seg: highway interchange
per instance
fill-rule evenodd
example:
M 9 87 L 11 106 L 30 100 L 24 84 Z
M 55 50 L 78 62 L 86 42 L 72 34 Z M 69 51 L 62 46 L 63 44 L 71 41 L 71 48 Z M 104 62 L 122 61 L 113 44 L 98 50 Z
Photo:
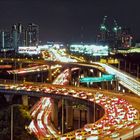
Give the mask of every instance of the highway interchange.
M 105 111 L 104 116 L 98 121 L 92 124 L 87 124 L 82 128 L 66 134 L 62 134 L 53 126 L 51 122 L 52 100 L 50 97 L 42 97 L 38 103 L 33 107 L 31 111 L 31 115 L 33 119 L 28 128 L 32 134 L 33 133 L 40 139 L 48 138 L 49 139 L 54 138 L 62 140 L 75 139 L 85 139 L 89 140 L 100 139 L 114 139 L 119 140 L 120 138 L 124 139 L 128 139 L 133 137 L 135 130 L 135 135 L 139 135 L 140 131 L 139 113 L 140 107 L 129 101 L 127 101 L 126 95 L 124 98 L 124 94 L 118 95 L 107 91 L 97 90 L 89 92 L 89 89 L 83 90 L 83 91 L 79 88 L 74 88 L 70 87 L 70 88 L 66 87 L 69 83 L 68 78 L 69 74 L 69 70 L 66 69 L 55 79 L 51 86 L 50 85 L 29 83 L 17 84 L 9 84 L 5 85 L 1 83 L 1 87 L 7 90 L 23 91 L 28 91 L 28 92 L 32 91 L 45 94 L 49 93 L 50 94 L 62 95 L 70 97 L 71 96 L 74 98 L 84 100 L 88 102 L 99 104 Z M 97 66 L 98 68 L 100 66 L 107 71 L 106 72 L 115 74 L 119 80 L 119 83 L 126 87 L 138 96 L 140 95 L 139 88 L 140 90 L 140 83 L 133 78 L 127 75 L 123 74 L 119 71 L 109 66 L 104 64 L 98 63 Z M 85 66 L 92 67 L 92 64 L 81 64 Z M 57 53 L 53 50 L 51 50 L 52 53 Z M 65 87 L 61 86 L 54 86 L 57 85 L 64 85 Z M 23 73 L 16 70 L 14 72 Z M 138 100 L 140 100 L 139 97 L 135 97 Z M 44 68 L 44 64 L 41 68 L 42 69 Z M 75 61 L 72 61 L 72 63 L 75 63 Z M 56 57 L 61 57 L 57 55 Z M 79 63 L 76 65 L 81 65 Z M 45 66 L 46 71 L 47 66 Z M 33 68 L 34 70 L 37 68 Z M 126 134 L 123 132 L 127 132 Z M 61 58 L 58 59 L 61 60 Z M 95 63 L 94 66 L 95 68 Z

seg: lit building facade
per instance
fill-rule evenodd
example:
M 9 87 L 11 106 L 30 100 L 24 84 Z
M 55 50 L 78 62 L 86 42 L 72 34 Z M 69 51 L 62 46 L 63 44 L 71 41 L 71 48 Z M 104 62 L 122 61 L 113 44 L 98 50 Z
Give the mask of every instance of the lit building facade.
M 121 39 L 122 41 L 122 47 L 125 48 L 130 48 L 132 45 L 132 40 L 133 38 L 130 31 L 130 28 L 123 28 L 122 31 Z
M 0 32 L 0 50 L 3 51 L 7 49 L 10 49 L 11 47 L 11 39 L 10 32 L 8 31 L 3 30 L 1 31 Z
M 133 39 L 131 34 L 130 32 L 130 28 L 123 28 L 119 26 L 118 25 L 116 21 L 117 20 L 113 20 L 113 23 L 110 27 L 106 22 L 107 16 L 104 16 L 104 18 L 102 24 L 100 25 L 99 34 L 97 36 L 97 44 L 103 45 L 107 45 L 111 48 L 110 49 L 116 50 L 120 48 L 128 48 L 132 46 L 132 39 Z M 109 27 L 111 28 L 108 28 Z
M 32 23 L 28 25 L 25 32 L 25 45 L 28 46 L 38 46 L 39 42 L 39 26 L 35 24 Z
M 19 46 L 27 46 L 25 47 L 31 46 L 35 46 L 37 47 L 39 43 L 39 26 L 32 23 L 33 24 L 28 24 L 27 27 L 25 27 L 20 23 L 18 24 L 16 26 L 16 24 L 12 26 L 11 37 L 11 47 L 15 49 L 16 53 L 18 50 Z

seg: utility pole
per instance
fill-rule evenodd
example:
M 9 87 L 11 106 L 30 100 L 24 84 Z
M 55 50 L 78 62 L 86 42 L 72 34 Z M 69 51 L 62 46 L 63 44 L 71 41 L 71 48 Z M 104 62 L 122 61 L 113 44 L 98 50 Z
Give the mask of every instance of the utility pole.
M 11 105 L 11 139 L 9 140 L 13 140 L 14 132 L 14 121 L 13 123 L 14 119 L 14 107 L 19 106 L 19 104 L 15 104 Z
M 13 140 L 13 105 L 11 105 L 11 140 Z
M 62 134 L 64 134 L 64 99 L 62 99 Z

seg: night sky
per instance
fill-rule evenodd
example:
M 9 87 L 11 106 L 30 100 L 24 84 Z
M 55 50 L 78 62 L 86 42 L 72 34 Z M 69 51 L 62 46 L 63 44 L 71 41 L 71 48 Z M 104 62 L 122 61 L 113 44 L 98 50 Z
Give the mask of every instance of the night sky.
M 113 19 L 116 19 L 118 24 L 123 27 L 130 27 L 132 32 L 135 39 L 140 39 L 140 0 L 0 0 L 0 29 L 6 28 L 10 29 L 12 25 L 19 22 L 25 25 L 29 23 L 37 23 L 40 27 L 40 39 L 42 42 L 51 41 L 69 41 L 80 42 L 78 41 L 92 42 L 96 40 L 96 36 L 99 30 L 99 26 L 102 22 L 105 15 L 108 15 L 107 22 L 110 27 L 113 25 Z

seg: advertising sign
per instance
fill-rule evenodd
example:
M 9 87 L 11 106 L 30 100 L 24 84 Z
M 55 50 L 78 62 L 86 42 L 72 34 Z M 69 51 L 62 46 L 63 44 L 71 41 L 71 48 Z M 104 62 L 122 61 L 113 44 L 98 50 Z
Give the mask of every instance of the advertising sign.
M 24 46 L 20 46 L 18 49 L 18 53 L 25 54 L 33 55 L 34 54 L 39 54 L 39 49 L 35 46 L 28 46 L 30 47 Z

